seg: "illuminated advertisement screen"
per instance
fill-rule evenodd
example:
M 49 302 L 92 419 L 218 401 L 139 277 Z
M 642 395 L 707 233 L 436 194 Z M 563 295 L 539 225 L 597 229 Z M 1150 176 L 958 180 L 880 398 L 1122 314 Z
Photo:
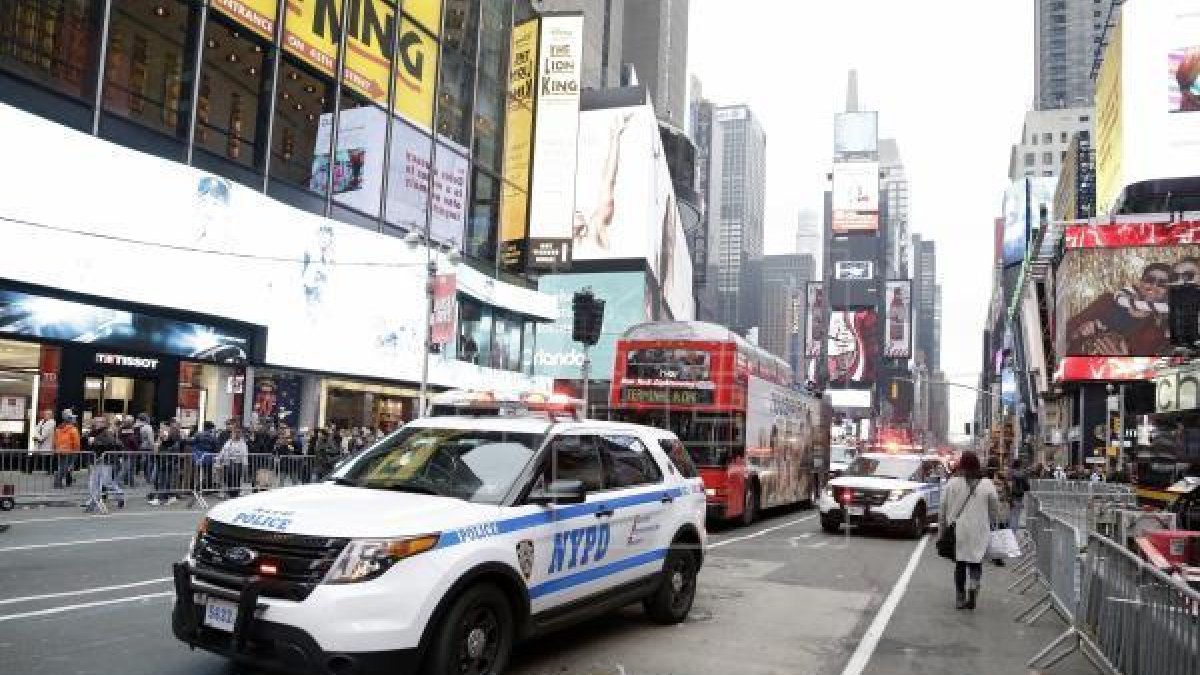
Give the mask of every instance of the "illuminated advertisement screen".
M 226 329 L 32 294 L 13 290 L 0 289 L 0 335 L 46 339 L 108 347 L 116 350 L 168 354 L 194 360 L 233 364 L 246 363 L 251 352 L 252 338 L 248 333 L 236 333 Z
M 649 314 L 645 301 L 646 281 L 644 272 L 611 272 L 545 275 L 539 279 L 539 291 L 555 296 L 559 317 L 552 323 L 539 325 L 533 361 L 536 374 L 557 379 L 581 379 L 584 356 L 583 345 L 572 339 L 573 317 L 572 300 L 575 293 L 584 288 L 590 288 L 597 298 L 606 302 L 600 341 L 591 350 L 592 368 L 591 377 L 600 380 L 611 379 L 615 355 L 616 339 L 629 327 L 648 320 Z
M 875 232 L 879 227 L 879 164 L 875 162 L 838 162 L 833 165 L 832 214 L 832 229 L 834 233 L 863 232 Z
M 715 389 L 704 389 L 682 388 L 672 386 L 646 386 L 627 384 L 622 384 L 620 396 L 623 403 L 628 403 L 687 406 L 692 405 L 713 405 L 715 401 Z
M 885 309 L 886 318 L 884 356 L 888 358 L 904 359 L 911 357 L 912 334 L 912 297 L 910 280 L 891 280 L 886 283 Z
M 876 152 L 878 148 L 878 112 L 845 112 L 835 114 L 834 127 L 834 149 L 836 153 Z
M 665 348 L 641 348 L 631 350 L 627 353 L 625 370 L 621 390 L 621 401 L 627 403 L 645 403 L 665 405 L 711 405 L 715 403 L 715 383 L 713 378 L 715 355 L 706 350 Z
M 827 318 L 827 309 L 825 305 L 825 296 L 823 283 L 817 282 L 809 282 L 807 286 L 805 354 L 810 360 L 820 355 L 820 342 L 825 336 L 825 322 Z
M 878 322 L 875 310 L 869 309 L 837 310 L 829 314 L 830 323 L 827 337 L 826 358 L 830 387 L 841 387 L 872 384 L 875 379 L 875 371 L 878 353 Z M 819 359 L 810 360 L 810 379 L 817 380 L 816 369 Z

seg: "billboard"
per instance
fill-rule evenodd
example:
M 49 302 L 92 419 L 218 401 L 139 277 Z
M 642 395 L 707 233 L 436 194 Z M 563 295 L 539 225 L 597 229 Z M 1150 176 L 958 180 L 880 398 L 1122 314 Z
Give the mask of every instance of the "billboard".
M 122 298 L 134 303 L 179 308 L 267 328 L 266 364 L 381 379 L 419 381 L 423 367 L 425 299 L 426 251 L 412 249 L 401 239 L 321 217 L 280 203 L 257 191 L 189 167 L 104 142 L 0 104 L 0 128 L 20 128 L 23 132 L 10 139 L 13 151 L 31 155 L 24 172 L 0 165 L 0 180 L 6 187 L 6 216 L 42 226 L 9 224 L 10 246 L 0 248 L 0 268 L 6 277 L 81 293 Z M 533 290 L 500 282 L 463 264 L 455 268 L 459 293 L 526 316 L 551 318 L 554 309 L 551 299 Z M 429 382 L 452 387 L 510 386 L 514 388 L 550 387 L 548 382 L 460 361 L 444 351 L 429 363 Z M 67 165 L 36 154 L 36 148 L 59 147 L 73 158 Z M 52 171 L 63 184 L 73 185 L 70 200 L 38 177 Z M 436 254 L 443 273 L 452 269 L 446 255 Z M 47 266 L 45 252 L 53 250 L 56 264 Z M 69 224 L 69 231 L 44 227 Z
M 874 382 L 879 347 L 877 317 L 875 310 L 871 309 L 835 310 L 829 314 L 829 328 L 826 340 L 826 359 L 829 387 L 840 388 L 868 385 Z M 810 359 L 809 379 L 816 381 L 820 354 L 818 345 L 817 359 Z
M 528 233 L 529 193 L 531 171 L 535 73 L 537 68 L 538 20 L 534 19 L 512 28 L 510 65 L 506 109 L 506 128 L 502 161 L 504 178 L 500 198 L 500 221 L 501 263 L 508 271 L 523 272 L 524 252 Z
M 672 316 L 679 321 L 694 317 L 691 261 L 669 171 L 662 148 L 657 119 L 650 104 L 633 106 L 585 110 L 580 113 L 577 171 L 575 177 L 575 209 L 572 234 L 572 258 L 577 261 L 642 260 L 661 286 Z
M 886 282 L 885 305 L 884 309 L 887 317 L 884 339 L 884 356 L 888 358 L 905 359 L 912 357 L 913 308 L 912 303 L 912 280 L 890 280 Z
M 761 487 L 761 502 L 764 506 L 791 503 L 808 498 L 811 487 L 808 480 L 799 479 L 809 474 L 815 444 L 823 443 L 820 436 L 821 416 L 819 400 L 754 376 L 748 380 L 745 429 L 746 461 L 758 471 Z
M 878 112 L 844 112 L 835 114 L 834 127 L 834 154 L 849 153 L 870 153 L 878 151 Z
M 1113 248 L 1084 248 L 1067 250 L 1058 269 L 1056 302 L 1058 354 L 1080 356 L 1170 356 L 1168 289 L 1170 285 L 1200 278 L 1200 243 L 1171 246 L 1140 246 Z
M 828 392 L 831 404 L 834 408 L 844 412 L 862 412 L 872 409 L 873 391 L 869 389 L 859 389 L 833 389 Z
M 1163 359 L 1150 357 L 1067 356 L 1060 358 L 1053 378 L 1055 382 L 1088 381 L 1134 381 L 1151 379 L 1156 373 Z
M 833 167 L 832 212 L 832 232 L 837 233 L 860 232 L 875 232 L 879 227 L 879 166 L 877 162 L 836 162 Z
M 1052 211 L 1057 179 L 1053 177 L 1026 177 L 1014 180 L 1006 191 L 1004 199 L 1004 214 L 1002 259 L 1005 267 L 1020 265 L 1024 260 L 1031 236 L 1035 229 L 1040 226 L 1040 215 L 1042 207 L 1046 207 L 1048 213 Z
M 1152 2 L 1125 3 L 1121 11 L 1120 27 L 1107 48 L 1097 87 L 1097 209 L 1102 214 L 1110 212 L 1123 189 L 1130 184 L 1153 179 L 1195 176 L 1200 153 L 1200 0 L 1160 0 Z
M 572 340 L 572 299 L 575 292 L 590 287 L 597 299 L 606 301 L 602 330 L 598 344 L 591 349 L 592 366 L 591 377 L 597 380 L 611 380 L 617 338 L 631 326 L 649 320 L 650 314 L 647 299 L 646 277 L 644 272 L 610 272 L 543 275 L 539 280 L 539 290 L 554 297 L 557 309 L 557 317 L 553 323 L 539 325 L 537 335 L 536 350 L 533 356 L 534 374 L 556 379 L 580 379 L 584 353 L 582 345 Z
M 834 276 L 835 280 L 870 280 L 874 279 L 874 262 L 869 260 L 858 260 L 854 261 L 834 261 Z
M 533 175 L 530 205 L 526 267 L 533 269 L 564 270 L 571 262 L 571 237 L 575 195 L 575 177 L 579 112 L 583 15 L 547 15 L 541 19 L 533 144 Z
M 826 305 L 824 285 L 820 282 L 808 282 L 806 290 L 806 329 L 804 353 L 812 368 L 813 360 L 820 356 L 821 348 L 821 341 L 826 337 L 825 324 L 828 317 L 828 309 Z M 815 381 L 814 377 L 810 374 L 809 379 Z
M 212 0 L 211 7 L 234 21 L 265 39 L 274 41 L 275 23 L 278 5 L 277 0 Z
M 461 250 L 464 236 L 470 163 L 465 149 L 444 139 L 439 143 L 434 160 L 436 166 L 432 207 L 428 205 L 432 145 L 430 136 L 400 120 L 395 120 L 392 130 L 388 187 L 385 213 L 386 221 L 412 231 L 424 232 L 426 220 L 430 218 L 430 231 L 432 240 Z M 325 113 L 321 117 L 316 138 L 310 189 L 323 194 L 332 173 L 334 201 L 369 215 L 379 214 L 388 115 L 380 108 L 365 106 L 341 111 L 339 118 L 338 148 L 332 168 L 328 151 L 331 141 L 332 113 Z

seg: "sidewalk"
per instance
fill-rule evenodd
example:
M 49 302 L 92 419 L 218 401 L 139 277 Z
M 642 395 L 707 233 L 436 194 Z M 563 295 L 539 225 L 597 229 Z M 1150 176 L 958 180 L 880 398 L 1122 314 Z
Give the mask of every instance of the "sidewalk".
M 870 675 L 1024 675 L 1044 672 L 1027 668 L 1026 662 L 1065 630 L 1066 626 L 1054 612 L 1048 612 L 1032 626 L 1013 621 L 1013 617 L 1040 597 L 1036 588 L 1021 596 L 1005 589 L 1015 580 L 1010 567 L 1001 568 L 986 562 L 978 608 L 974 611 L 954 610 L 953 564 L 939 557 L 931 541 L 865 672 Z M 1097 671 L 1076 652 L 1046 672 L 1055 675 L 1098 675 Z

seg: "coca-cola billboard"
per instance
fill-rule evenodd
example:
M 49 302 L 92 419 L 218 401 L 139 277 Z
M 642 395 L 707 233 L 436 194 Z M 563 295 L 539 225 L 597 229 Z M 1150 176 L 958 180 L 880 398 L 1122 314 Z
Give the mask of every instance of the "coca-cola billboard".
M 886 285 L 885 308 L 886 323 L 884 337 L 884 354 L 885 358 L 902 359 L 910 358 L 912 354 L 912 331 L 913 330 L 911 280 L 889 280 Z
M 871 384 L 875 381 L 878 352 L 878 320 L 876 312 L 871 309 L 837 310 L 830 312 L 825 354 L 829 386 L 842 387 Z M 819 359 L 810 359 L 809 379 L 817 381 Z

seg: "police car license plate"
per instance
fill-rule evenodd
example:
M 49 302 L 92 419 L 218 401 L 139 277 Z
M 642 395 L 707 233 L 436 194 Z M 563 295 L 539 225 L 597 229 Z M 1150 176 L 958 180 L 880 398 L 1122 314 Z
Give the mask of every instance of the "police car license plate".
M 861 506 L 846 506 L 847 516 L 863 516 L 865 512 L 865 507 Z
M 233 632 L 235 625 L 238 610 L 237 605 L 231 602 L 214 598 L 209 598 L 206 603 L 205 608 L 204 625 L 228 632 Z

